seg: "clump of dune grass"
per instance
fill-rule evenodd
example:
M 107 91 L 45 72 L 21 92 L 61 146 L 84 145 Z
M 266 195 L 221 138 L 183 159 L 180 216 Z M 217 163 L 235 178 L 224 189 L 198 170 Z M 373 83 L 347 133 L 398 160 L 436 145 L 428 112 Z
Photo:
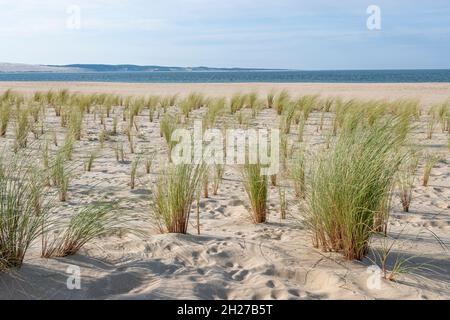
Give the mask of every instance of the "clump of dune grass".
M 7 130 L 10 119 L 11 113 L 11 108 L 9 104 L 7 103 L 2 102 L 1 104 L 0 102 L 0 137 L 2 137 L 6 135 Z
M 129 120 L 130 124 L 131 124 L 135 121 L 136 117 L 140 115 L 145 105 L 145 100 L 142 98 L 135 98 L 131 103 L 129 107 Z
M 0 270 L 10 268 L 19 267 L 23 264 L 24 257 L 32 243 L 42 235 L 42 230 L 46 227 L 50 202 L 42 198 L 48 191 L 47 186 L 32 162 L 29 154 L 17 154 L 17 155 L 5 157 L 0 156 Z
M 275 99 L 275 95 L 274 91 L 270 91 L 267 95 L 266 98 L 267 108 L 271 109 L 272 107 L 273 109 Z
M 204 174 L 204 165 L 192 165 L 182 164 L 175 166 L 170 166 L 160 175 L 154 186 L 151 196 L 151 216 L 153 221 L 162 233 L 166 232 L 171 233 L 179 233 L 186 234 L 192 205 L 199 190 Z
M 31 103 L 31 104 L 29 107 L 29 111 L 34 123 L 38 123 L 41 118 L 43 118 L 45 110 L 41 105 L 35 103 Z
M 384 102 L 378 108 L 384 109 L 384 113 L 389 112 L 392 114 L 399 116 L 402 115 L 408 117 L 413 117 L 418 120 L 421 113 L 420 104 L 420 99 L 397 99 L 392 102 L 388 103 Z
M 198 109 L 204 106 L 206 101 L 205 97 L 201 93 L 197 93 L 193 92 L 194 93 L 191 93 L 181 102 L 180 107 L 183 114 L 186 118 L 189 118 L 190 112 L 194 110 Z
M 113 135 L 117 135 L 118 131 L 117 132 L 118 121 L 117 116 L 114 116 L 112 122 L 112 127 L 111 134 Z
M 65 202 L 67 199 L 67 195 L 71 176 L 69 171 L 66 167 L 65 162 L 65 157 L 66 157 L 64 148 L 61 150 L 59 150 L 51 166 L 50 171 L 51 176 L 53 184 L 58 190 L 59 198 L 60 202 Z
M 104 146 L 105 140 L 106 142 L 109 138 L 108 133 L 106 130 L 102 129 L 99 133 L 99 138 L 100 148 L 103 148 Z
M 136 177 L 139 164 L 141 159 L 141 155 L 138 155 L 133 161 L 131 164 L 130 179 L 130 187 L 133 191 L 135 189 Z
M 338 131 L 343 125 L 348 115 L 353 115 L 355 114 L 354 110 L 358 107 L 358 103 L 354 99 L 346 101 L 345 101 L 340 98 L 339 98 L 335 100 L 334 108 L 335 110 L 335 115 L 333 119 L 332 126 L 332 131 L 334 136 L 336 136 Z M 356 119 L 358 118 L 353 118 Z
M 45 236 L 42 249 L 42 257 L 48 258 L 63 257 L 75 254 L 87 243 L 98 237 L 109 234 L 118 229 L 123 220 L 119 218 L 116 203 L 94 203 L 83 208 L 71 218 L 64 230 L 57 235 L 53 239 L 49 239 L 49 235 Z
M 203 124 L 205 128 L 213 128 L 217 122 L 218 118 L 222 113 L 225 107 L 225 102 L 226 102 L 225 98 L 217 98 L 210 103 L 205 114 L 203 118 Z
M 308 95 L 301 97 L 297 102 L 298 107 L 303 113 L 303 118 L 306 120 L 304 121 L 308 120 L 309 116 L 313 110 L 319 98 L 319 95 Z
M 326 97 L 328 98 L 323 99 L 321 103 L 322 105 L 322 110 L 325 112 L 330 112 L 333 107 L 333 106 L 335 102 L 335 98 L 331 97 Z
M 252 117 L 255 118 L 259 110 L 260 105 L 259 105 L 257 93 L 253 92 L 247 94 L 244 99 L 246 107 L 252 110 Z
M 16 123 L 15 129 L 16 145 L 16 149 L 22 148 L 26 148 L 28 139 L 28 134 L 31 128 L 29 120 L 29 114 L 26 108 L 18 108 L 16 111 Z
M 430 113 L 427 123 L 426 133 L 427 139 L 431 140 L 434 132 L 436 122 L 435 115 L 433 112 L 431 115 Z
M 151 95 L 147 100 L 146 104 L 148 109 L 149 115 L 149 121 L 152 122 L 154 121 L 155 115 L 160 98 L 159 96 Z
M 203 197 L 205 198 L 209 198 L 209 178 L 210 170 L 209 166 L 205 166 L 205 169 L 204 174 L 202 179 L 203 191 Z
M 85 171 L 90 172 L 91 172 L 94 165 L 94 162 L 95 160 L 98 156 L 98 152 L 99 151 L 95 150 L 91 152 L 90 153 L 86 161 L 85 166 Z
M 248 115 L 247 116 L 243 110 L 241 110 L 236 113 L 236 118 L 237 122 L 240 126 L 247 127 L 249 125 L 250 119 Z
M 129 143 L 128 142 L 130 153 L 133 154 L 135 153 L 135 147 L 134 138 L 133 134 L 130 134 L 128 139 Z
M 440 155 L 435 153 L 426 153 L 424 159 L 425 163 L 424 164 L 424 169 L 422 183 L 423 186 L 428 186 L 429 180 L 430 175 L 433 168 L 437 163 L 440 159 Z
M 214 170 L 213 189 L 213 195 L 217 195 L 222 181 L 225 170 L 225 166 L 222 164 L 215 164 L 214 166 Z
M 262 166 L 259 164 L 247 164 L 243 166 L 242 172 L 242 176 L 244 187 L 250 202 L 250 211 L 252 219 L 254 223 L 262 223 L 266 222 L 267 216 L 268 185 L 268 177 L 265 175 L 261 175 L 261 170 Z
M 246 94 L 244 100 L 245 98 L 245 102 L 244 102 L 247 108 L 252 109 L 257 102 L 258 100 L 258 95 L 256 92 L 253 92 Z
M 165 138 L 166 142 L 169 143 L 172 134 L 176 127 L 176 124 L 177 120 L 175 117 L 168 114 L 165 114 L 162 118 L 160 122 L 160 136 Z
M 60 124 L 61 128 L 66 128 L 68 123 L 69 117 L 69 113 L 66 106 L 60 106 Z
M 300 148 L 295 154 L 292 161 L 290 169 L 290 175 L 293 182 L 295 195 L 298 198 L 305 198 L 306 194 L 305 177 L 305 152 L 303 148 Z
M 275 109 L 277 110 L 277 114 L 280 115 L 281 115 L 284 109 L 287 105 L 289 103 L 290 99 L 289 93 L 285 90 L 284 90 L 278 94 L 275 99 L 274 104 Z
M 342 252 L 347 259 L 362 259 L 367 253 L 371 236 L 375 231 L 376 220 L 385 209 L 395 180 L 396 173 L 404 157 L 404 153 L 401 148 L 405 138 L 397 133 L 398 118 L 390 118 L 371 127 L 367 127 L 360 125 L 354 128 L 344 130 L 332 148 L 323 152 L 312 166 L 311 175 L 307 181 L 307 194 L 306 217 L 313 236 L 313 245 L 327 251 L 335 251 Z
M 176 105 L 178 99 L 178 95 L 176 94 L 174 95 L 169 95 L 161 98 L 159 102 L 160 103 L 160 107 L 162 108 L 164 113 L 166 113 L 168 108 Z
M 281 121 L 283 121 L 281 127 L 282 127 L 285 134 L 289 134 L 291 130 L 292 119 L 293 119 L 297 107 L 295 103 L 289 102 L 284 108 L 282 115 Z
M 245 96 L 239 93 L 235 93 L 231 98 L 230 104 L 230 108 L 231 114 L 234 114 L 242 109 L 244 105 L 245 101 Z
M 77 108 L 74 108 L 71 113 L 70 112 L 68 123 L 69 121 L 69 131 L 77 141 L 81 140 L 82 129 L 83 115 L 82 111 Z
M 416 177 L 416 173 L 419 161 L 417 154 L 413 153 L 409 157 L 405 159 L 400 168 L 398 174 L 397 183 L 400 195 L 401 204 L 404 212 L 409 212 L 411 202 L 412 198 L 412 193 Z
M 168 153 L 170 158 L 170 156 L 173 148 L 176 144 L 177 142 L 176 141 L 172 141 L 172 135 L 175 130 L 176 130 L 178 123 L 179 118 L 169 115 L 170 114 L 165 114 L 160 123 L 160 131 L 161 137 L 164 137 L 168 147 Z
M 264 104 L 261 104 L 259 100 L 253 105 L 252 110 L 252 118 L 256 118 L 256 117 L 262 109 L 263 105 Z
M 440 124 L 442 132 L 446 132 L 444 131 L 448 130 L 447 127 L 448 123 L 447 122 L 448 116 L 450 116 L 450 100 L 443 102 L 439 104 L 434 105 L 430 110 L 429 114 L 434 118 L 438 120 Z
M 69 133 L 65 136 L 63 144 L 60 150 L 61 150 L 62 153 L 63 151 L 64 157 L 67 161 L 71 161 L 73 157 L 74 144 L 74 140 L 73 135 L 72 135 Z

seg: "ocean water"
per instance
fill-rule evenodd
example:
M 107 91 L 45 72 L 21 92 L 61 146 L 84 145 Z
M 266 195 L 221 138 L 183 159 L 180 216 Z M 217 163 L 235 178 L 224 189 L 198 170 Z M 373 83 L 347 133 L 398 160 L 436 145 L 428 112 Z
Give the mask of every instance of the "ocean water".
M 0 81 L 72 81 L 79 82 L 83 81 L 94 82 L 114 82 L 137 83 L 228 83 L 251 82 L 263 82 L 300 83 L 304 82 L 311 83 L 407 83 L 430 82 L 450 82 L 450 70 L 350 70 L 346 71 L 342 70 L 340 71 L 231 71 L 179 72 L 111 72 L 89 73 L 0 73 Z

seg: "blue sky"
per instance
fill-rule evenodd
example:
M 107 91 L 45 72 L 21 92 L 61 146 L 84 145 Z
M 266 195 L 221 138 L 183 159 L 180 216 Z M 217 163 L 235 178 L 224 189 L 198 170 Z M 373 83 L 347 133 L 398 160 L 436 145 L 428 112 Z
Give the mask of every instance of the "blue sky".
M 287 68 L 311 70 L 322 69 L 381 69 L 404 68 L 450 68 L 450 0 L 368 0 L 316 0 L 312 1 L 288 0 L 128 0 L 0 0 L 0 62 L 47 64 L 91 63 L 192 66 Z M 368 30 L 366 24 L 369 15 L 365 12 L 369 5 L 378 5 L 381 10 L 381 30 Z M 66 11 L 73 4 L 81 9 L 81 29 L 67 29 L 67 21 L 72 16 Z

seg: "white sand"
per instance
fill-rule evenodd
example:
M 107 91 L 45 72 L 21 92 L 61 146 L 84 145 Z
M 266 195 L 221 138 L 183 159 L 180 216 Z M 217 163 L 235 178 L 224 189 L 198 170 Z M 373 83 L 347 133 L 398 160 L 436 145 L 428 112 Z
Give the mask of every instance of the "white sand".
M 149 236 L 141 237 L 128 233 L 98 239 L 88 244 L 75 256 L 49 260 L 39 258 L 38 246 L 29 251 L 22 269 L 0 275 L 0 299 L 34 298 L 55 299 L 312 299 L 450 299 L 450 262 L 448 250 L 450 243 L 450 157 L 446 146 L 448 137 L 437 125 L 432 141 L 425 140 L 426 114 L 416 135 L 417 145 L 428 145 L 428 149 L 442 152 L 443 158 L 433 170 L 428 188 L 419 186 L 415 189 L 410 213 L 402 213 L 398 196 L 393 196 L 393 212 L 389 227 L 391 235 L 401 233 L 393 252 L 408 257 L 413 256 L 415 265 L 426 263 L 433 271 L 419 269 L 399 277 L 397 283 L 381 279 L 379 288 L 371 286 L 370 259 L 359 262 L 345 261 L 339 254 L 322 252 L 312 247 L 310 237 L 301 220 L 301 206 L 295 201 L 289 179 L 282 179 L 281 184 L 288 186 L 289 216 L 287 220 L 279 221 L 278 189 L 271 186 L 269 223 L 252 225 L 246 206 L 248 202 L 237 169 L 228 166 L 218 195 L 201 201 L 201 235 L 196 234 L 195 217 L 192 216 L 188 235 L 159 234 L 149 226 L 149 186 L 157 176 L 158 168 L 167 158 L 165 142 L 159 135 L 159 122 L 150 123 L 144 115 L 139 120 L 138 150 L 153 150 L 159 153 L 151 175 L 146 175 L 141 165 L 136 190 L 129 190 L 130 162 L 116 163 L 112 143 L 107 141 L 91 172 L 85 172 L 80 168 L 70 187 L 69 202 L 60 205 L 60 215 L 65 218 L 81 205 L 97 200 L 122 199 L 123 213 L 132 214 L 135 224 L 149 231 Z M 355 84 L 240 84 L 152 85 L 136 84 L 0 83 L 0 91 L 10 87 L 25 92 L 62 87 L 85 92 L 113 92 L 125 94 L 184 93 L 196 90 L 218 95 L 257 90 L 261 93 L 274 88 L 288 88 L 293 94 L 320 93 L 334 96 L 376 98 L 420 97 L 426 106 L 450 96 L 450 84 L 381 85 Z M 75 163 L 82 164 L 90 151 L 98 147 L 97 139 L 100 126 L 90 118 L 85 123 L 85 134 L 74 155 Z M 305 138 L 308 145 L 324 142 L 320 132 L 316 132 L 319 115 L 314 113 L 306 125 Z M 66 270 L 70 264 L 81 267 L 81 290 L 68 290 L 66 286 L 67 275 Z M 256 124 L 274 124 L 276 116 L 274 110 L 263 110 L 257 119 Z M 50 116 L 51 127 L 59 128 L 58 120 Z M 443 248 L 432 234 L 436 234 L 447 248 Z M 373 245 L 375 249 L 380 247 L 380 239 L 375 239 Z M 8 131 L 8 140 L 12 142 L 13 132 Z M 120 135 L 117 139 L 125 141 L 127 137 Z M 127 152 L 128 161 L 135 157 Z M 60 142 L 64 133 L 59 132 Z M 106 126 L 111 127 L 111 118 Z
M 425 83 L 411 84 L 407 83 L 381 84 L 372 84 L 308 83 L 208 83 L 184 84 L 165 83 L 155 84 L 119 83 L 80 82 L 0 82 L 0 92 L 12 88 L 17 91 L 28 93 L 43 90 L 69 88 L 74 92 L 97 93 L 114 93 L 126 95 L 172 94 L 177 93 L 184 95 L 194 91 L 217 96 L 230 95 L 237 92 L 247 93 L 255 91 L 262 94 L 275 90 L 287 89 L 293 96 L 308 94 L 320 94 L 324 96 L 341 96 L 345 98 L 356 98 L 373 99 L 384 98 L 388 99 L 403 98 L 421 98 L 425 105 L 442 101 L 450 97 L 450 83 Z

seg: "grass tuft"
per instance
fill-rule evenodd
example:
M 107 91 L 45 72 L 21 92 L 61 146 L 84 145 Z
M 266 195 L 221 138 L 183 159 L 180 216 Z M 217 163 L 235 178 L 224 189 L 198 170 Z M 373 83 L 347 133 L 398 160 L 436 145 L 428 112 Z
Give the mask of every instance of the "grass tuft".
M 433 168 L 437 163 L 440 159 L 440 154 L 427 153 L 426 152 L 424 162 L 425 160 L 424 169 L 424 170 L 422 182 L 422 186 L 428 186 L 429 180 L 430 175 Z
M 386 204 L 393 186 L 395 175 L 404 156 L 401 147 L 404 142 L 404 137 L 397 132 L 398 118 L 393 118 L 369 128 L 362 126 L 343 131 L 334 146 L 321 154 L 312 167 L 311 176 L 307 181 L 307 204 L 306 217 L 313 234 L 313 245 L 327 251 L 339 251 L 348 259 L 361 259 L 367 254 L 370 237 L 375 231 L 374 227 L 380 214 L 386 210 Z
M 179 233 L 186 234 L 191 210 L 192 203 L 197 195 L 204 175 L 204 165 L 193 166 L 184 164 L 182 165 L 172 166 L 165 170 L 159 177 L 155 184 L 151 197 L 151 216 L 153 221 L 162 233 L 166 232 L 171 233 Z
M 67 226 L 60 234 L 50 241 L 48 234 L 44 239 L 42 251 L 42 257 L 48 258 L 59 257 L 63 257 L 76 254 L 86 243 L 98 237 L 108 234 L 117 229 L 121 221 L 118 217 L 115 203 L 94 203 L 83 208 L 71 218 Z
M 48 189 L 38 171 L 28 159 L 29 155 L 18 154 L 7 158 L 0 158 L 0 269 L 5 269 L 22 266 L 25 255 L 32 243 L 42 235 L 42 231 L 46 228 L 49 206 L 49 202 L 44 202 L 43 196 Z
M 261 164 L 245 164 L 242 170 L 242 176 L 243 180 L 244 188 L 248 196 L 250 203 L 250 210 L 252 218 L 254 223 L 262 223 L 266 222 L 267 216 L 268 185 L 268 177 L 264 175 L 261 175 Z

